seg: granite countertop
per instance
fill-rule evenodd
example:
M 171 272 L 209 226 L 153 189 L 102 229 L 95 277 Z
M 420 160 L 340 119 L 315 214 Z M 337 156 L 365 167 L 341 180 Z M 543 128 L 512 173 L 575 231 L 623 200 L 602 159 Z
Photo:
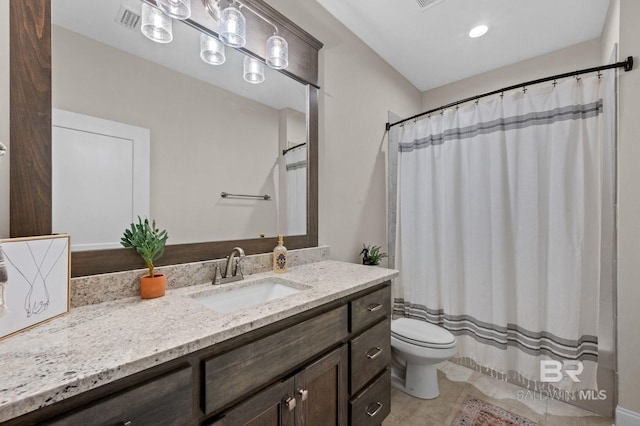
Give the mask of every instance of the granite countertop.
M 220 342 L 370 287 L 396 277 L 398 271 L 328 260 L 294 267 L 284 274 L 262 273 L 247 276 L 241 283 L 248 283 L 265 277 L 276 276 L 305 285 L 307 289 L 299 293 L 256 306 L 249 307 L 225 314 L 215 313 L 189 297 L 192 292 L 211 291 L 212 286 L 208 283 L 168 291 L 164 297 L 148 300 L 133 297 L 72 309 L 69 314 L 4 340 L 0 344 L 0 422 L 13 418 L 124 377 Z M 214 291 L 221 289 L 234 284 L 217 285 Z

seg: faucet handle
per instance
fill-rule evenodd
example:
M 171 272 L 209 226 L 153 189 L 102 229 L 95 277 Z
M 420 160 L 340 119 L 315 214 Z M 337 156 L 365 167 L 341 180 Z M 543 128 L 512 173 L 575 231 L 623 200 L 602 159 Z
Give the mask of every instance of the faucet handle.
M 217 285 L 215 284 L 220 284 L 222 280 L 222 276 L 220 267 L 218 266 L 215 267 L 214 276 L 212 282 L 212 284 Z
M 234 276 L 238 276 L 239 274 L 240 279 L 243 279 L 242 262 L 244 255 L 240 257 L 237 257 L 235 261 L 235 265 Z

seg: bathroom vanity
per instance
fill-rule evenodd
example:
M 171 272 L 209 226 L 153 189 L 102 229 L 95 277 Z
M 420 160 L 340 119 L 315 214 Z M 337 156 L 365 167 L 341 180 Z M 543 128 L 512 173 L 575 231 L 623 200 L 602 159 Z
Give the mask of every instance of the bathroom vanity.
M 67 316 L 0 342 L 0 359 L 4 368 L 0 375 L 0 420 L 9 425 L 37 424 L 210 425 L 274 424 L 295 425 L 306 424 L 379 425 L 390 411 L 390 328 L 391 306 L 390 280 L 397 275 L 397 271 L 332 261 L 323 261 L 295 267 L 285 274 L 286 279 L 304 285 L 302 292 L 223 314 L 212 311 L 193 299 L 193 295 L 212 290 L 209 283 L 170 291 L 165 297 L 146 301 L 130 298 L 77 308 Z M 241 285 L 275 275 L 264 273 L 247 277 Z

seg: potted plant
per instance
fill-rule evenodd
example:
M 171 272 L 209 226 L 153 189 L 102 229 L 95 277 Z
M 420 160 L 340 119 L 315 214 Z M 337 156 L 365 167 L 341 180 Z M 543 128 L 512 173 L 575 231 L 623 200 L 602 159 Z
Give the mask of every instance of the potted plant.
M 383 258 L 388 257 L 386 253 L 380 251 L 382 247 L 378 246 L 368 246 L 363 243 L 363 248 L 360 254 L 362 257 L 362 265 L 378 265 Z
M 154 274 L 154 266 L 153 262 L 159 259 L 163 254 L 168 235 L 166 230 L 161 231 L 157 229 L 154 220 L 150 223 L 148 219 L 143 220 L 138 216 L 138 224 L 132 223 L 130 229 L 126 229 L 120 243 L 127 248 L 134 248 L 143 259 L 149 270 L 149 274 L 140 278 L 140 289 L 141 297 L 145 299 L 160 297 L 165 294 L 166 280 L 164 274 Z

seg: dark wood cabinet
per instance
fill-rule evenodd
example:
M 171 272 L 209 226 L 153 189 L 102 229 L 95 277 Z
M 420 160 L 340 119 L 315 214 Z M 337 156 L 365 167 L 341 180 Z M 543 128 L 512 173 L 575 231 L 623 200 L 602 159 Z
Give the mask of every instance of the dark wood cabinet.
M 390 411 L 390 286 L 388 282 L 240 335 L 158 366 L 137 373 L 3 423 L 7 426 L 44 424 L 55 425 L 154 425 L 232 425 L 275 426 L 281 425 L 316 426 L 378 425 Z
M 209 415 L 270 382 L 279 379 L 292 370 L 342 342 L 347 335 L 348 311 L 347 306 L 341 306 L 277 332 L 214 357 L 205 362 L 205 403 L 204 412 Z
M 222 416 L 212 421 L 206 422 L 205 425 L 226 426 L 293 426 L 295 423 L 295 412 L 296 406 L 294 392 L 294 378 L 277 383 L 258 393 L 231 409 L 224 412 Z
M 391 295 L 389 286 L 385 286 L 377 290 L 353 299 L 349 302 L 350 310 L 350 328 L 351 332 L 349 343 L 350 374 L 349 387 L 350 394 L 349 407 L 349 424 L 356 426 L 368 426 L 379 425 L 390 412 L 390 383 L 391 345 L 390 341 L 391 307 Z
M 384 419 L 390 412 L 391 373 L 390 369 L 385 369 L 372 383 L 367 386 L 356 396 L 350 401 L 349 410 L 351 424 L 355 426 L 371 426 L 380 425 Z
M 293 376 L 267 388 L 221 414 L 212 422 L 206 423 L 217 426 L 283 426 L 287 425 L 306 426 L 347 425 L 347 392 L 346 388 L 347 376 L 347 347 L 342 345 Z
M 348 419 L 348 410 L 347 406 L 348 396 L 347 388 L 348 374 L 348 350 L 346 344 L 310 365 L 301 372 L 295 376 L 296 396 L 299 400 L 296 413 L 296 426 L 302 426 L 347 425 Z
M 390 318 L 386 319 L 367 330 L 349 342 L 350 348 L 351 373 L 350 388 L 351 393 L 354 394 L 381 372 L 391 363 L 390 326 Z
M 192 368 L 186 366 L 177 370 L 124 390 L 114 395 L 96 401 L 70 413 L 49 421 L 45 420 L 41 424 L 58 426 L 79 425 L 169 425 L 182 426 L 190 423 L 193 416 L 192 409 L 193 404 L 192 395 Z

